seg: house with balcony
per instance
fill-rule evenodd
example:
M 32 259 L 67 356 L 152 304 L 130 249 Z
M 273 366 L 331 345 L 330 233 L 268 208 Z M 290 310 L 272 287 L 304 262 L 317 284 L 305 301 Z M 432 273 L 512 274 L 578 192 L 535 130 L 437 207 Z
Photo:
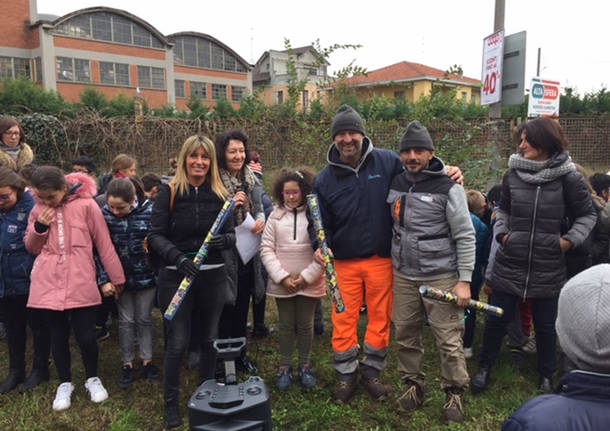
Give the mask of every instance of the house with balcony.
M 328 63 L 317 56 L 313 46 L 305 46 L 282 51 L 270 50 L 264 52 L 254 66 L 252 74 L 252 84 L 259 98 L 268 106 L 282 104 L 288 99 L 288 83 L 290 78 L 288 66 L 291 56 L 295 66 L 297 81 L 307 81 L 298 101 L 297 109 L 308 110 L 311 102 L 321 97 L 321 88 L 326 83 Z

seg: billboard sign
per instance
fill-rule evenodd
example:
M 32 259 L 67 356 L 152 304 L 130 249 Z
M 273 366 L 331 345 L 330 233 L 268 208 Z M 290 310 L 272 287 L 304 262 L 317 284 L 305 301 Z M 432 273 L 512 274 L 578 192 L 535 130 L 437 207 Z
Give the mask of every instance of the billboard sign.
M 539 77 L 533 77 L 531 85 L 528 106 L 528 118 L 545 117 L 559 117 L 560 90 L 560 83 L 557 81 L 546 80 Z
M 500 30 L 484 39 L 483 50 L 482 79 L 481 98 L 481 105 L 486 105 L 500 102 L 502 90 L 502 67 L 504 52 L 504 30 Z

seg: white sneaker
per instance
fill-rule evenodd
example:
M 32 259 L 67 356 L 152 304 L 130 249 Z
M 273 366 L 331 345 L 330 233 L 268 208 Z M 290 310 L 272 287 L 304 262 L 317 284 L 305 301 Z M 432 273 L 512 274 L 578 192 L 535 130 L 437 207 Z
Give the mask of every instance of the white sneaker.
M 465 348 L 467 347 L 463 348 L 464 352 L 464 355 L 465 359 L 469 359 L 473 357 L 473 350 L 470 346 L 470 348 Z
M 70 407 L 71 403 L 71 395 L 74 389 L 73 383 L 69 382 L 64 382 L 57 387 L 56 396 L 53 402 L 53 410 L 58 411 L 64 410 Z
M 91 401 L 95 403 L 100 403 L 108 398 L 108 393 L 102 384 L 101 380 L 97 377 L 88 378 L 85 384 L 85 388 L 89 391 L 90 395 Z

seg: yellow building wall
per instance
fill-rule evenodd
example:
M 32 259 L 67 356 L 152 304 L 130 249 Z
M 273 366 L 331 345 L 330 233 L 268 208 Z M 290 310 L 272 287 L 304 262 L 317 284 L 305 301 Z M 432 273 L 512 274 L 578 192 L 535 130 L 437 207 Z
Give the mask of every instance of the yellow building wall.
M 413 82 L 407 85 L 393 84 L 387 84 L 371 87 L 358 87 L 354 88 L 356 95 L 359 100 L 367 100 L 376 97 L 384 97 L 393 101 L 396 92 L 404 91 L 406 102 L 413 103 L 421 98 L 430 94 L 433 86 L 441 85 L 441 92 L 447 92 L 455 88 L 456 92 L 456 96 L 460 101 L 462 98 L 462 92 L 466 92 L 466 103 L 472 103 L 472 95 L 475 95 L 475 103 L 480 103 L 480 91 L 478 87 L 464 86 L 460 85 L 456 86 L 438 84 L 433 81 L 422 80 Z

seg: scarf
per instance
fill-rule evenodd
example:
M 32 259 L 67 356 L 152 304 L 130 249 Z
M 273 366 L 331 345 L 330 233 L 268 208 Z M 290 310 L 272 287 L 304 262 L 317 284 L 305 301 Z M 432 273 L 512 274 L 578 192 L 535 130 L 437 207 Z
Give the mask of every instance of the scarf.
M 235 217 L 235 222 L 236 226 L 242 224 L 248 213 L 253 209 L 252 196 L 252 191 L 256 182 L 254 175 L 250 169 L 244 166 L 237 176 L 231 175 L 227 169 L 219 169 L 222 182 L 229 194 L 229 197 L 233 197 L 239 191 L 243 191 L 247 197 L 245 204 L 239 207 L 236 207 L 234 211 Z
M 22 149 L 22 147 L 21 143 L 13 147 L 10 147 L 0 140 L 0 149 L 6 153 L 16 162 Z
M 543 161 L 530 160 L 525 158 L 518 154 L 514 154 L 509 157 L 508 168 L 514 168 L 520 179 L 529 184 L 542 184 L 550 182 L 568 173 L 576 170 L 570 156 L 566 154 L 565 159 L 562 163 L 558 158 L 562 156 L 562 152 L 551 158 Z

